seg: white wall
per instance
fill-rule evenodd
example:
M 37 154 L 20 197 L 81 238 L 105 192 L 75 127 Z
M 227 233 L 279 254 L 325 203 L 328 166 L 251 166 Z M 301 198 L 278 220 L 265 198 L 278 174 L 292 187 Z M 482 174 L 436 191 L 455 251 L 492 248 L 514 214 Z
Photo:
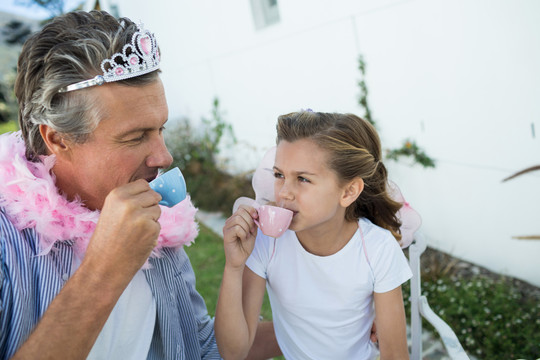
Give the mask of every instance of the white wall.
M 316 111 L 361 112 L 357 103 L 359 74 L 357 56 L 362 53 L 366 61 L 370 104 L 386 149 L 399 146 L 404 138 L 414 138 L 437 162 L 437 169 L 424 170 L 405 161 L 387 163 L 391 176 L 401 187 L 406 198 L 422 215 L 430 245 L 496 271 L 520 278 L 540 286 L 540 241 L 514 240 L 515 235 L 540 235 L 540 171 L 502 183 L 503 178 L 520 169 L 540 163 L 540 3 L 536 0 L 412 0 L 408 1 L 340 0 L 279 0 L 281 23 L 259 31 L 254 30 L 249 1 L 165 1 L 118 0 L 120 13 L 135 20 L 141 19 L 158 37 L 163 56 L 163 73 L 172 119 L 185 116 L 195 120 L 209 113 L 213 96 L 218 97 L 239 139 L 252 146 L 235 149 L 239 170 L 255 167 L 260 155 L 274 143 L 276 116 L 305 107 Z M 536 137 L 532 136 L 531 123 L 536 127 Z

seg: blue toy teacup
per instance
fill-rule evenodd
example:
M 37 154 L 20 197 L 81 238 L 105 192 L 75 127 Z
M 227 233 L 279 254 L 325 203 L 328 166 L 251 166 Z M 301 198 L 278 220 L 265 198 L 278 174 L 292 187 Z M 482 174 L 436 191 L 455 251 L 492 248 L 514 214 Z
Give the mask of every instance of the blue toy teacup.
M 186 184 L 183 176 L 179 168 L 175 167 L 159 176 L 149 183 L 150 187 L 161 195 L 163 199 L 158 203 L 168 207 L 172 207 L 185 199 L 187 194 Z

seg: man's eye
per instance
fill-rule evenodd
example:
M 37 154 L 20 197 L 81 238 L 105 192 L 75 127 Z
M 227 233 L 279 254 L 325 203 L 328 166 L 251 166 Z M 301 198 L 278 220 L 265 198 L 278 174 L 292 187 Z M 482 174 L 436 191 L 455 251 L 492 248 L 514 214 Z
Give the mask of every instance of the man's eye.
M 141 142 L 145 137 L 145 134 L 142 134 L 142 135 L 136 138 L 133 138 L 131 139 L 127 141 L 133 143 L 137 142 Z

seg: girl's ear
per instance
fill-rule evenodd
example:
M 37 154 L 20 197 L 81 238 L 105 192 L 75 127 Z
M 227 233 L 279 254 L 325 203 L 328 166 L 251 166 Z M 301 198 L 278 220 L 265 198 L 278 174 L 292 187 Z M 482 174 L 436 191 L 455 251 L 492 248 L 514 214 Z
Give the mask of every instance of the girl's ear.
M 59 155 L 67 153 L 69 151 L 69 147 L 65 143 L 63 137 L 56 131 L 47 125 L 41 125 L 39 127 L 40 133 L 47 147 L 49 154 Z
M 344 189 L 343 194 L 341 201 L 341 205 L 346 208 L 354 202 L 360 195 L 364 188 L 364 182 L 362 178 L 357 177 L 347 184 Z

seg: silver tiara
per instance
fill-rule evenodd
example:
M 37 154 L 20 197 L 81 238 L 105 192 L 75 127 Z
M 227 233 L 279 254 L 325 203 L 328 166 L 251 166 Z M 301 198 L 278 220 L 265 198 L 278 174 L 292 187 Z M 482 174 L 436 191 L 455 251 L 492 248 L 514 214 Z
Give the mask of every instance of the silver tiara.
M 159 69 L 160 61 L 160 55 L 156 40 L 153 34 L 149 31 L 144 29 L 139 24 L 138 29 L 133 35 L 130 43 L 124 45 L 121 53 L 115 53 L 112 57 L 101 62 L 102 75 L 98 75 L 94 78 L 69 85 L 59 90 L 62 93 L 81 89 L 89 87 L 122 80 L 143 75 Z

